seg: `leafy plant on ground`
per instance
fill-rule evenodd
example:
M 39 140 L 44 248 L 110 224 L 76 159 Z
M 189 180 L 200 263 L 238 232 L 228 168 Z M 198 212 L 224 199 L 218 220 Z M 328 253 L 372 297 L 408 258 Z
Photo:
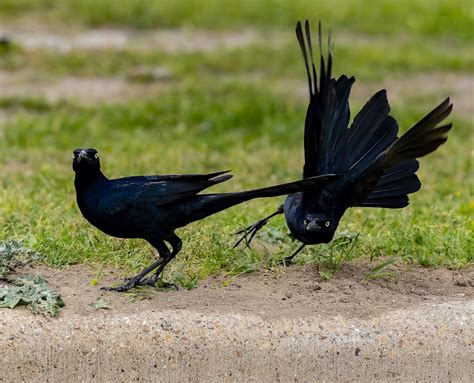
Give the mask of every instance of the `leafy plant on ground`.
M 40 258 L 40 254 L 29 248 L 25 247 L 22 241 L 11 240 L 0 243 L 0 279 L 2 279 L 15 270 L 16 268 L 21 267 L 30 262 L 34 260 L 38 260 Z
M 30 310 L 35 313 L 39 313 L 57 315 L 60 308 L 65 305 L 58 293 L 49 289 L 47 280 L 38 276 L 24 275 L 13 278 L 6 277 L 17 269 L 34 260 L 40 259 L 41 255 L 37 252 L 25 246 L 23 241 L 11 240 L 0 243 L 0 280 L 5 280 L 5 285 L 0 287 L 0 308 L 13 308 L 19 305 L 27 305 Z
M 59 313 L 59 309 L 65 305 L 58 293 L 49 289 L 47 280 L 39 276 L 23 275 L 11 281 L 11 284 L 0 288 L 0 308 L 13 308 L 19 305 L 25 305 L 34 313 L 38 313 L 56 315 Z
M 175 282 L 181 287 L 187 290 L 189 290 L 194 289 L 197 285 L 198 280 L 197 276 L 193 275 L 189 275 L 184 273 L 183 272 L 178 270 L 174 274 Z
M 107 301 L 103 298 L 99 298 L 93 305 L 93 306 L 96 310 L 105 309 L 109 309 L 110 307 L 109 302 Z

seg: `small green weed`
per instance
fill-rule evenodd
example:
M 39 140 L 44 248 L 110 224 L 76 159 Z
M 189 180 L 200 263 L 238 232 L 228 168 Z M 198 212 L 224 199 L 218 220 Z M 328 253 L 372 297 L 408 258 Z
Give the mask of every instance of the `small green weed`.
M 54 316 L 58 314 L 60 308 L 65 305 L 58 293 L 49 289 L 47 280 L 38 276 L 24 275 L 12 280 L 10 286 L 0 287 L 0 308 L 13 308 L 19 305 L 25 305 L 34 313 L 49 314 Z
M 400 257 L 393 257 L 382 262 L 378 265 L 369 271 L 364 277 L 364 279 L 372 279 L 389 278 L 393 278 L 397 276 L 397 273 L 392 271 L 388 271 L 387 268 L 388 267 L 393 264 L 397 261 L 401 259 Z
M 4 241 L 5 242 L 0 243 L 0 279 L 4 278 L 11 273 L 16 269 L 23 266 L 29 262 L 40 259 L 40 254 L 29 248 L 24 246 L 24 242 L 15 240 Z
M 99 298 L 93 305 L 93 307 L 97 310 L 105 309 L 109 309 L 110 307 L 110 303 L 103 298 Z

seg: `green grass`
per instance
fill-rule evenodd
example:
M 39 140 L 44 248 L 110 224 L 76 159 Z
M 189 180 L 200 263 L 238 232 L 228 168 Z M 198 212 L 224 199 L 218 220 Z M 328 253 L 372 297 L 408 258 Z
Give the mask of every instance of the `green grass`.
M 288 30 L 283 41 L 274 44 L 271 50 L 263 40 L 240 48 L 228 49 L 220 49 L 214 52 L 203 52 L 185 53 L 178 55 L 161 51 L 159 46 L 150 46 L 150 51 L 139 51 L 128 48 L 120 50 L 111 49 L 95 52 L 84 50 L 74 50 L 66 54 L 60 54 L 50 51 L 37 50 L 32 52 L 18 47 L 4 52 L 0 67 L 6 71 L 27 70 L 34 66 L 36 75 L 58 77 L 67 75 L 86 76 L 124 76 L 132 80 L 137 68 L 150 68 L 161 66 L 171 69 L 171 76 L 173 80 L 209 76 L 244 76 L 258 75 L 262 80 L 275 81 L 284 77 L 302 78 L 303 68 L 299 59 L 300 55 L 292 30 Z M 464 72 L 473 68 L 474 57 L 468 45 L 462 42 L 456 45 L 431 39 L 415 37 L 411 39 L 390 41 L 390 48 L 387 52 L 387 40 L 376 38 L 362 38 L 354 43 L 342 34 L 340 40 L 336 31 L 334 54 L 337 59 L 335 63 L 335 70 L 353 73 L 360 80 L 380 80 L 389 72 L 392 76 L 405 74 L 406 72 L 417 73 L 429 71 L 455 71 Z
M 212 191 L 238 190 L 298 179 L 301 173 L 303 128 L 306 100 L 299 95 L 304 79 L 303 65 L 292 30 L 295 19 L 307 17 L 320 18 L 335 30 L 335 71 L 356 75 L 359 84 L 369 82 L 377 90 L 379 80 L 390 78 L 406 78 L 419 73 L 472 72 L 472 55 L 469 24 L 473 17 L 465 1 L 407 2 L 381 1 L 378 6 L 361 7 L 359 2 L 317 3 L 302 0 L 291 3 L 281 1 L 233 2 L 215 17 L 220 1 L 206 0 L 206 7 L 190 0 L 184 8 L 181 2 L 146 2 L 126 0 L 118 8 L 105 1 L 40 1 L 5 1 L 0 12 L 11 20 L 53 20 L 58 24 L 71 21 L 79 25 L 122 25 L 134 27 L 179 26 L 220 29 L 249 26 L 267 36 L 274 32 L 286 37 L 274 45 L 259 40 L 247 47 L 207 52 L 169 54 L 161 51 L 121 50 L 54 52 L 46 50 L 26 50 L 19 45 L 0 51 L 0 71 L 19 78 L 28 74 L 45 81 L 71 76 L 121 77 L 136 85 L 131 75 L 137 67 L 162 65 L 170 70 L 171 79 L 157 83 L 141 97 L 113 103 L 82 104 L 80 100 L 51 102 L 34 94 L 23 96 L 5 96 L 0 92 L 0 114 L 10 117 L 0 124 L 0 239 L 26 239 L 44 258 L 45 263 L 59 267 L 77 263 L 93 263 L 99 269 L 105 265 L 120 267 L 129 272 L 138 271 L 153 260 L 153 251 L 144 241 L 115 239 L 106 236 L 85 222 L 75 204 L 71 163 L 72 148 L 92 146 L 100 151 L 104 172 L 111 177 L 138 174 L 204 172 L 232 169 L 235 177 Z M 304 250 L 297 262 L 313 262 L 323 266 L 323 276 L 330 276 L 344 261 L 360 258 L 397 257 L 426 266 L 462 267 L 472 263 L 474 205 L 471 197 L 474 187 L 470 146 L 473 125 L 469 117 L 455 110 L 451 119 L 455 124 L 447 144 L 421 162 L 422 190 L 411 197 L 411 205 L 404 210 L 351 209 L 341 222 L 337 238 L 329 245 L 312 246 Z M 234 231 L 275 210 L 282 198 L 249 202 L 179 230 L 178 234 L 185 240 L 183 250 L 167 272 L 169 278 L 187 286 L 194 286 L 196 279 L 223 272 L 236 275 L 263 267 L 276 267 L 278 261 L 295 249 L 298 244 L 289 239 L 283 217 L 277 218 L 262 231 L 260 241 L 266 249 L 233 250 Z M 393 113 L 404 131 L 446 96 L 441 89 L 423 97 L 417 96 L 420 84 L 414 84 L 409 99 L 393 101 Z M 354 99 L 351 105 L 354 114 L 365 100 Z
M 3 0 L 0 17 L 7 18 L 32 15 L 49 21 L 82 24 L 94 26 L 115 25 L 142 28 L 191 26 L 203 28 L 220 29 L 239 28 L 245 26 L 272 26 L 291 28 L 297 19 L 321 19 L 338 29 L 355 30 L 376 35 L 407 33 L 442 36 L 454 36 L 466 39 L 472 38 L 472 23 L 474 16 L 473 4 L 468 0 L 382 0 L 378 1 L 352 0 L 317 1 L 311 0 L 229 0 L 225 1 L 217 0 L 121 0 L 120 4 L 111 0 Z

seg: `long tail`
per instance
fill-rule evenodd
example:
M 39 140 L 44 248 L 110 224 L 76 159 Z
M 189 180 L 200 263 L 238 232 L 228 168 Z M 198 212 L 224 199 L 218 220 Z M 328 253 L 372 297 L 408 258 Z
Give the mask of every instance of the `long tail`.
M 211 194 L 197 195 L 193 201 L 192 212 L 193 221 L 207 217 L 218 212 L 252 199 L 273 197 L 312 190 L 321 190 L 330 183 L 340 178 L 342 175 L 328 174 L 329 175 L 316 176 L 293 182 L 252 190 L 232 193 Z

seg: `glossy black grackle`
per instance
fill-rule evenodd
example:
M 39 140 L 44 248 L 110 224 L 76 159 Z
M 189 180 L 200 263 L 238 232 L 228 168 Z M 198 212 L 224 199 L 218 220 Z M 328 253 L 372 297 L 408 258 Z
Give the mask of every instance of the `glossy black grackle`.
M 355 78 L 342 75 L 337 79 L 331 77 L 332 61 L 330 34 L 328 40 L 328 58 L 326 64 L 321 47 L 321 23 L 319 26 L 320 70 L 318 88 L 317 73 L 313 58 L 313 53 L 309 23 L 305 22 L 306 43 L 301 22 L 296 24 L 296 34 L 304 59 L 309 85 L 310 100 L 305 120 L 304 139 L 304 158 L 303 179 L 325 173 L 336 173 L 344 175 L 338 180 L 319 190 L 296 193 L 288 196 L 284 204 L 273 214 L 238 232 L 244 235 L 235 245 L 245 239 L 248 245 L 256 234 L 273 216 L 284 213 L 289 231 L 303 244 L 285 261 L 291 261 L 306 245 L 330 242 L 345 211 L 351 207 L 403 208 L 409 204 L 408 194 L 419 191 L 421 184 L 416 174 L 419 164 L 416 159 L 432 152 L 447 140 L 446 135 L 452 124 L 437 126 L 451 113 L 452 107 L 448 98 L 418 122 L 401 137 L 397 137 L 398 125 L 395 119 L 389 115 L 390 109 L 385 90 L 378 91 L 365 105 L 355 117 L 349 128 L 349 94 Z
M 175 257 L 182 247 L 182 241 L 174 232 L 174 230 L 230 207 L 255 198 L 272 197 L 312 189 L 319 189 L 328 182 L 334 181 L 339 176 L 327 175 L 309 178 L 305 180 L 242 192 L 214 194 L 197 194 L 207 188 L 225 181 L 233 177 L 225 171 L 208 174 L 193 174 L 146 176 L 137 176 L 110 180 L 101 172 L 99 156 L 95 149 L 75 149 L 73 159 L 73 169 L 75 173 L 75 186 L 78 205 L 83 216 L 93 225 L 108 235 L 123 238 L 143 238 L 157 249 L 160 257 L 157 261 L 134 277 L 127 279 L 124 285 L 110 290 L 126 291 L 137 285 L 155 285 L 165 266 Z M 144 278 L 155 269 L 155 275 L 150 278 Z M 165 241 L 172 247 L 170 251 Z

